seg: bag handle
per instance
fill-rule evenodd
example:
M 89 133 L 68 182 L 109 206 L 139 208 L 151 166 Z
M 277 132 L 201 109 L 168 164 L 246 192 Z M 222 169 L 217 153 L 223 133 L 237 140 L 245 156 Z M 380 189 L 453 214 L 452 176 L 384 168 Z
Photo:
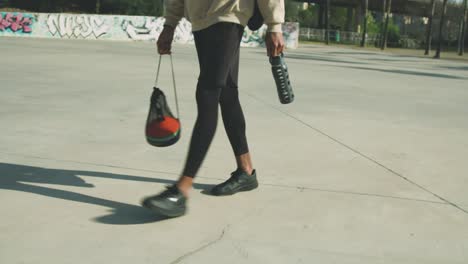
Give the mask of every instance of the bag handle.
M 179 108 L 177 92 L 176 85 L 175 77 L 175 73 L 174 69 L 173 62 L 172 54 L 169 54 L 171 65 L 172 75 L 173 83 L 173 87 L 176 105 L 177 118 L 180 119 L 180 115 Z M 163 55 L 160 55 L 159 57 L 159 61 L 157 69 L 156 77 L 154 85 L 155 88 L 157 88 L 161 64 L 162 59 Z

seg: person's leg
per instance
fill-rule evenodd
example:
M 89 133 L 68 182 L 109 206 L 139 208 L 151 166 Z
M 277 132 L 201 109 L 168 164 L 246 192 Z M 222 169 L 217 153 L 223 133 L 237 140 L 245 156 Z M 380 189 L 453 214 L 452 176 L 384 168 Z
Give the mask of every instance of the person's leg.
M 218 117 L 218 107 L 221 91 L 225 90 L 230 70 L 237 54 L 240 41 L 237 28 L 235 24 L 227 23 L 218 23 L 205 30 L 194 33 L 197 50 L 200 66 L 200 74 L 196 94 L 198 114 L 192 134 L 190 145 L 184 170 L 178 184 L 181 191 L 187 194 L 192 186 L 193 179 L 196 175 L 208 151 L 216 130 Z
M 185 167 L 183 173 L 176 186 L 171 186 L 165 191 L 153 196 L 145 198 L 142 202 L 143 206 L 160 214 L 170 217 L 182 216 L 186 211 L 186 204 L 188 193 L 192 186 L 193 180 L 199 169 L 205 157 L 216 130 L 218 115 L 218 109 L 220 93 L 227 85 L 228 76 L 231 68 L 233 59 L 240 41 L 238 36 L 235 24 L 229 23 L 219 23 L 199 32 L 194 32 L 195 40 L 200 66 L 200 75 L 197 87 L 196 95 L 198 114 L 192 136 Z M 256 177 L 248 177 L 253 179 Z
M 236 171 L 232 173 L 230 178 L 224 182 L 214 186 L 211 190 L 211 194 L 219 196 L 230 195 L 240 192 L 255 190 L 258 186 L 257 175 L 253 168 L 250 155 L 246 137 L 246 129 L 245 120 L 239 99 L 237 80 L 238 82 L 239 59 L 239 43 L 237 45 L 234 63 L 231 68 L 228 75 L 228 85 L 221 91 L 220 102 L 224 125 L 234 153 L 238 167 Z M 239 42 L 243 34 L 243 27 L 237 27 Z
M 240 44 L 236 48 L 236 54 L 231 68 L 228 75 L 228 82 L 226 87 L 221 91 L 220 100 L 221 111 L 225 129 L 235 156 L 238 169 L 248 173 L 250 175 L 252 174 L 253 168 L 246 137 L 246 125 L 244 116 L 241 105 L 239 100 L 238 87 L 239 57 Z M 241 39 L 244 31 L 243 27 L 239 26 L 238 33 L 239 40 Z

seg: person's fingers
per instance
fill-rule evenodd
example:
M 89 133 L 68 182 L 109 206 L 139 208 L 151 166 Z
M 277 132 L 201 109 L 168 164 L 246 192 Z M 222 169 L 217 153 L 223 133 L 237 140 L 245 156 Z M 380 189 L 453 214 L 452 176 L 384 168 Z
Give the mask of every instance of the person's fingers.
M 167 54 L 171 54 L 171 43 L 167 41 L 161 40 L 159 41 L 158 42 L 158 53 L 162 55 Z
M 158 51 L 160 52 L 159 53 L 160 55 L 171 54 L 171 50 L 169 49 L 162 49 Z
M 285 46 L 283 36 L 281 33 L 267 33 L 266 40 L 267 52 L 268 56 L 273 57 L 280 56 L 283 52 L 285 48 Z
M 276 57 L 280 55 L 278 47 L 275 47 L 274 54 L 273 56 Z
M 284 49 L 284 44 L 281 42 L 280 41 L 277 47 L 277 56 L 280 56 Z
M 157 43 L 158 51 L 160 54 L 164 51 L 165 47 L 164 43 L 161 38 L 160 38 Z
M 157 50 L 160 55 L 163 49 L 162 48 L 158 43 Z
M 277 55 L 277 43 L 275 42 L 273 42 L 271 46 L 271 56 L 276 57 Z
M 276 55 L 276 48 L 274 44 L 275 43 L 272 43 L 269 54 L 270 57 L 275 57 Z
M 168 50 L 167 48 L 161 47 L 158 49 L 158 53 L 162 55 L 167 54 Z
M 158 53 L 162 55 L 167 54 L 171 54 L 172 34 L 168 28 L 164 28 L 158 39 L 157 44 Z

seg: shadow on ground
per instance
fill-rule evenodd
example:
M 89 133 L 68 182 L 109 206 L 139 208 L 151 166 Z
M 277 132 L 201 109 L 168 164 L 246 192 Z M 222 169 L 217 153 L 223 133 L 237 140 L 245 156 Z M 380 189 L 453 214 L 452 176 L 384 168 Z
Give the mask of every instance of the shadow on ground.
M 87 182 L 81 177 L 96 177 L 120 180 L 136 181 L 169 184 L 173 184 L 175 181 L 165 179 L 107 173 L 90 171 L 78 171 L 70 170 L 52 169 L 13 164 L 0 163 L 0 189 L 19 191 L 76 202 L 98 205 L 110 208 L 110 214 L 92 219 L 94 221 L 106 224 L 121 225 L 142 224 L 165 220 L 167 219 L 139 206 L 82 194 L 75 192 L 28 184 L 29 183 L 37 183 L 88 188 L 92 188 L 95 186 Z M 212 187 L 212 185 L 202 184 L 194 184 L 194 188 L 204 190 Z
M 381 55 L 380 53 L 374 52 L 366 52 L 348 51 L 335 51 L 331 52 L 326 52 L 327 54 L 342 55 L 374 55 Z
M 468 71 L 468 66 L 442 66 L 441 68 L 449 69 L 451 70 L 455 70 Z
M 286 55 L 286 59 L 306 60 L 321 61 L 326 62 L 341 63 L 359 65 L 368 65 L 369 63 L 353 61 L 349 61 L 336 58 L 332 57 L 327 57 L 323 56 L 306 54 L 293 53 L 289 53 Z
M 454 79 L 465 79 L 467 78 L 457 76 L 439 73 L 429 72 L 414 71 L 410 70 L 394 69 L 389 69 L 369 68 L 372 66 L 368 63 L 350 61 L 332 58 L 327 58 L 322 56 L 310 55 L 299 54 L 291 53 L 286 56 L 287 59 L 306 60 L 312 60 L 317 61 L 338 63 L 345 64 L 350 64 L 345 66 L 337 65 L 335 66 L 339 67 L 343 67 L 349 69 L 353 69 L 373 71 L 398 74 L 418 76 L 439 78 Z M 356 66 L 358 65 L 369 65 L 369 67 Z M 402 62 L 402 60 L 391 60 L 397 62 Z M 375 58 L 370 59 L 375 61 Z
M 423 72 L 407 70 L 391 69 L 387 69 L 369 68 L 365 67 L 347 66 L 338 66 L 341 67 L 350 68 L 354 69 L 372 71 L 377 71 L 379 72 L 390 73 L 408 75 L 439 78 L 454 79 L 461 79 L 459 80 L 467 79 L 462 77 L 444 74 L 429 72 Z

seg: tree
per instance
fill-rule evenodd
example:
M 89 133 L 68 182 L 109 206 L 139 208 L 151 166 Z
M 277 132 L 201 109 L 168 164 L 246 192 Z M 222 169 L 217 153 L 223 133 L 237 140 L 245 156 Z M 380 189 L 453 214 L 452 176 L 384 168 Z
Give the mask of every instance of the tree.
M 442 11 L 440 21 L 439 32 L 437 48 L 436 55 L 435 54 L 434 58 L 439 59 L 440 58 L 441 48 L 443 37 L 443 29 L 445 22 L 445 17 L 447 9 L 447 0 L 444 0 L 443 3 Z
M 3 3 L 8 6 L 26 10 L 33 12 L 69 12 L 78 13 L 119 14 L 138 15 L 161 16 L 163 13 L 163 0 L 33 0 L 0 0 Z
M 384 42 L 383 33 L 385 30 L 386 12 L 386 0 L 382 0 L 382 17 L 381 22 L 380 37 L 380 41 L 379 43 L 381 48 L 383 45 L 383 40 Z
M 367 23 L 368 30 L 367 28 L 368 35 L 369 34 L 380 34 L 381 32 L 381 27 L 380 23 L 377 23 L 373 15 L 372 14 L 368 14 Z
M 330 37 L 330 22 L 329 24 L 330 17 L 330 0 L 325 0 L 325 42 L 328 46 L 329 43 Z
M 100 0 L 96 0 L 96 6 L 95 10 L 96 14 L 99 14 L 100 12 L 101 1 Z
M 458 55 L 461 56 L 463 55 L 464 51 L 465 42 L 465 38 L 467 18 L 467 0 L 464 0 L 463 14 L 461 20 L 460 24 L 461 28 L 459 37 L 458 50 Z
M 386 45 L 389 46 L 395 47 L 399 46 L 399 43 L 401 38 L 400 31 L 400 27 L 394 23 L 393 19 L 391 19 L 388 24 Z
M 364 0 L 364 11 L 363 28 L 362 37 L 360 46 L 363 47 L 364 47 L 366 43 L 366 39 L 368 27 L 368 0 Z
M 382 37 L 383 39 L 381 45 L 381 49 L 383 50 L 386 48 L 387 44 L 388 31 L 388 27 L 391 11 L 392 4 L 392 0 L 388 0 L 387 3 L 387 9 L 385 13 L 385 21 L 384 32 L 381 33 L 383 34 Z
M 342 7 L 333 7 L 333 5 L 330 9 L 330 21 L 331 25 L 329 26 L 333 29 L 336 29 L 343 30 L 346 28 L 347 16 L 347 9 Z
M 289 21 L 294 22 L 299 21 L 299 12 L 301 12 L 303 10 L 299 11 L 298 3 L 294 2 L 291 0 L 285 0 L 285 15 L 286 21 Z
M 425 54 L 423 55 L 428 55 L 431 48 L 433 23 L 433 18 L 435 10 L 436 1 L 434 0 L 432 0 L 431 5 L 431 10 L 429 16 L 427 28 L 426 37 L 426 41 Z
M 316 18 L 314 13 L 312 9 L 310 8 L 307 9 L 298 11 L 298 21 L 302 27 L 313 27 L 315 24 Z

